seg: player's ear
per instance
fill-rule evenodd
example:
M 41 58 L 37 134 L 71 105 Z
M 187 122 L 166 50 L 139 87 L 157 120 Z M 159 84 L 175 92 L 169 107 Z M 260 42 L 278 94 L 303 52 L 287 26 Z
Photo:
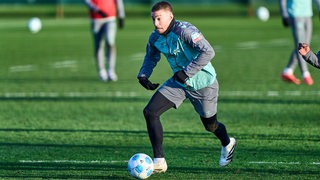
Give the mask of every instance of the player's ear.
M 170 18 L 173 19 L 173 17 L 174 17 L 172 12 L 170 12 Z

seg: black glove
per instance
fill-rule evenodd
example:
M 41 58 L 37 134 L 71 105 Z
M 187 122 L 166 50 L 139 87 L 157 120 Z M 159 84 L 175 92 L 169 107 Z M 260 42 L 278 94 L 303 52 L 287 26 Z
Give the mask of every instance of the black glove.
M 157 83 L 152 83 L 152 82 L 147 79 L 149 78 L 143 77 L 138 77 L 139 81 L 139 82 L 142 86 L 148 90 L 153 90 L 158 89 L 156 88 L 160 85 Z
M 289 27 L 290 25 L 290 19 L 288 17 L 284 17 L 283 19 L 282 17 L 282 22 L 285 27 Z
M 177 81 L 183 84 L 185 84 L 185 83 L 187 80 L 189 78 L 183 70 L 179 70 L 181 71 L 178 71 L 174 74 L 172 78 Z
M 123 29 L 124 25 L 124 18 L 119 18 L 118 21 L 118 27 L 121 29 Z
M 100 10 L 99 9 L 97 13 L 103 17 L 104 17 L 108 16 L 103 12 Z

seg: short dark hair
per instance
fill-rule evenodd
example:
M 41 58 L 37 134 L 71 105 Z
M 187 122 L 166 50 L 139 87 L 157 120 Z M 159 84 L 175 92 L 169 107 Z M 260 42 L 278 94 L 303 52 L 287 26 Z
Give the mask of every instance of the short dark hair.
M 166 9 L 172 12 L 173 12 L 173 9 L 170 3 L 166 1 L 158 1 L 160 2 L 156 2 L 153 6 L 152 5 L 151 12 L 154 12 L 162 9 Z

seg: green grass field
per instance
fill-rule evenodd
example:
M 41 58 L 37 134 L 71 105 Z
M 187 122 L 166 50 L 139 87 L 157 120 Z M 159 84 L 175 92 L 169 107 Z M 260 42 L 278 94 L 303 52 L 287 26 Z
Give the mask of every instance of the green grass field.
M 103 83 L 98 80 L 93 57 L 93 50 L 88 18 L 43 19 L 43 30 L 37 34 L 30 34 L 26 28 L 28 17 L 12 19 L 0 19 L 0 100 L 0 179 L 43 179 L 132 179 L 127 172 L 127 161 L 134 153 L 141 152 L 152 155 L 142 111 L 153 92 L 146 91 L 138 83 L 136 77 L 143 59 L 147 38 L 153 27 L 149 18 L 126 18 L 125 29 L 118 31 L 118 56 L 117 69 L 119 80 L 113 83 Z M 205 131 L 197 115 L 189 102 L 185 102 L 178 110 L 171 110 L 162 116 L 164 131 L 164 145 L 168 167 L 167 173 L 153 175 L 148 179 L 318 179 L 320 175 L 319 113 L 320 103 L 320 70 L 309 67 L 315 81 L 313 86 L 287 84 L 280 79 L 280 74 L 286 64 L 293 45 L 290 30 L 283 27 L 279 18 L 275 17 L 264 23 L 254 18 L 237 17 L 195 18 L 175 18 L 190 21 L 198 27 L 215 48 L 216 56 L 212 62 L 216 69 L 220 85 L 219 112 L 218 119 L 227 126 L 229 134 L 237 139 L 238 144 L 233 163 L 224 168 L 219 168 L 220 145 L 217 139 Z M 162 83 L 172 75 L 164 57 L 151 77 L 152 81 Z M 317 51 L 320 44 L 319 35 L 320 21 L 315 18 L 312 42 L 312 50 Z M 301 77 L 297 68 L 296 76 Z

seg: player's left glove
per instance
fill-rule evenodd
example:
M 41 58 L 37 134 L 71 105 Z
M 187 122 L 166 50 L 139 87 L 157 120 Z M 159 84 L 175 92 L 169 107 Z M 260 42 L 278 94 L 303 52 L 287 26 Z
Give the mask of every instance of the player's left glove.
M 289 27 L 290 25 L 290 19 L 288 17 L 284 17 L 283 19 L 282 17 L 282 22 L 285 27 Z
M 156 88 L 160 85 L 157 83 L 153 83 L 149 80 L 147 79 L 149 78 L 143 77 L 138 77 L 139 81 L 139 82 L 142 86 L 148 90 L 153 90 L 158 89 Z
M 172 78 L 177 81 L 183 84 L 185 84 L 188 78 L 189 78 L 183 70 L 179 70 L 181 71 L 178 71 L 174 74 Z
M 124 25 L 124 18 L 119 18 L 118 21 L 118 27 L 121 29 L 123 29 Z

